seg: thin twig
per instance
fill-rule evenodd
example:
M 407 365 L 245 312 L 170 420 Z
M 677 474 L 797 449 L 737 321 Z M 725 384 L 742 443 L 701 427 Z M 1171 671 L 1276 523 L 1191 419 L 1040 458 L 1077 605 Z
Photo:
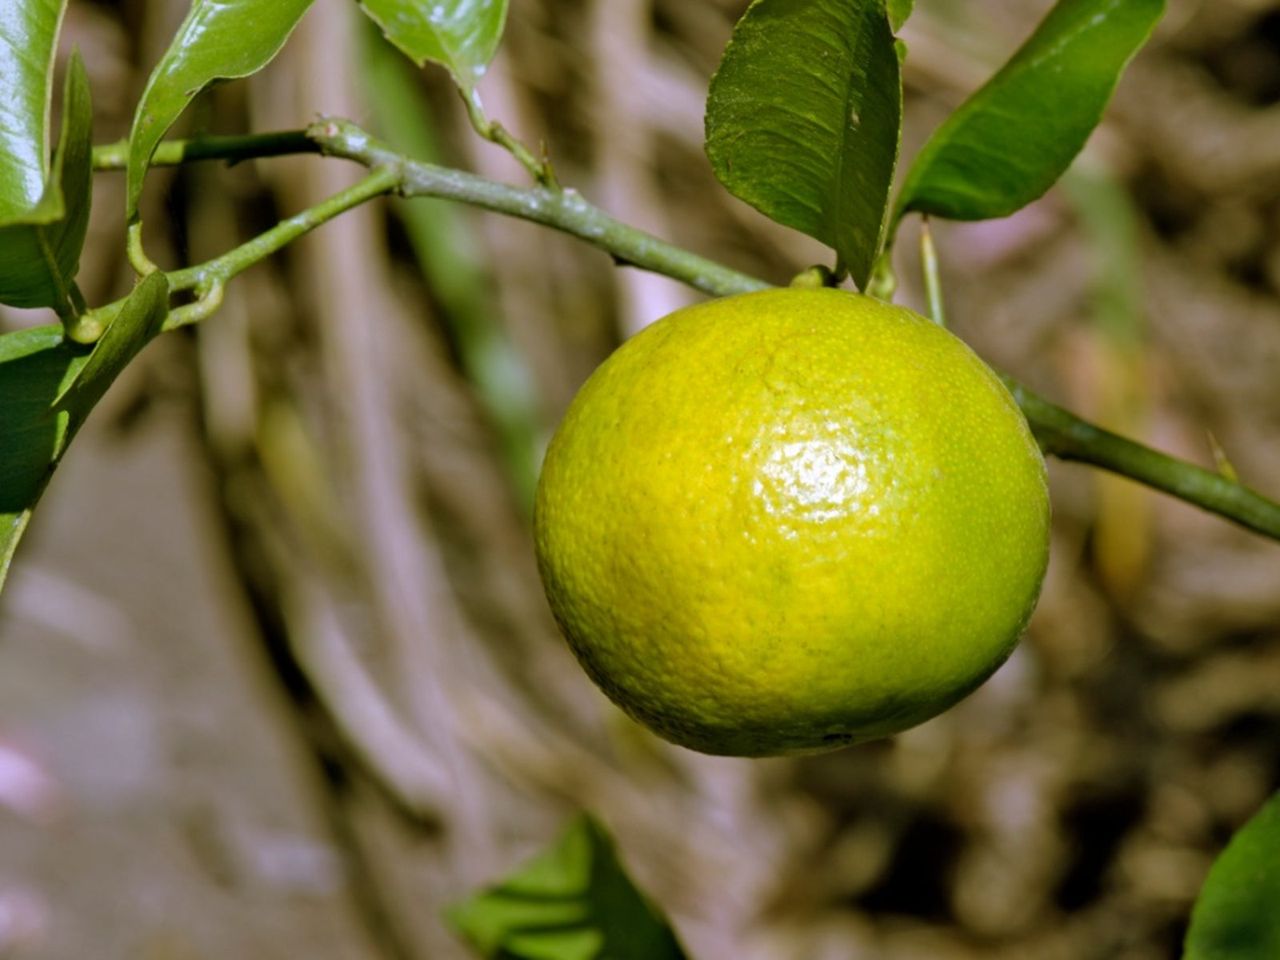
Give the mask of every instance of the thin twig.
M 278 223 L 272 228 L 221 256 L 199 265 L 169 273 L 170 289 L 174 291 L 197 290 L 203 292 L 214 291 L 239 272 L 269 256 L 297 238 L 336 216 L 375 197 L 396 189 L 400 181 L 398 172 L 387 168 L 374 168 L 371 173 L 352 186 L 303 211 Z M 175 310 L 165 325 L 166 330 L 203 318 L 210 311 L 198 312 L 187 315 Z
M 465 92 L 460 90 L 469 121 L 476 132 L 484 138 L 508 151 L 526 170 L 539 185 L 550 190 L 560 189 L 552 167 L 546 158 L 539 159 L 500 123 L 488 117 L 476 91 Z
M 228 136 L 201 136 L 196 138 L 167 140 L 159 144 L 148 166 L 172 166 L 201 160 L 222 160 L 234 164 L 243 160 L 304 153 L 318 153 L 321 148 L 302 130 L 294 130 L 255 134 Z M 114 143 L 96 146 L 92 150 L 92 164 L 94 171 L 123 170 L 128 164 L 129 140 L 123 139 Z

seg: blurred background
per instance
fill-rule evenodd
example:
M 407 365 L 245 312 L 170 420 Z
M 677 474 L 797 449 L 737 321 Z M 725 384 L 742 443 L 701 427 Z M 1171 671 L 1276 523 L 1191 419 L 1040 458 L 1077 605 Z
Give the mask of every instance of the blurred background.
M 541 448 L 575 389 L 620 338 L 697 296 L 669 280 L 615 267 L 605 254 L 543 228 L 430 201 L 367 204 L 236 279 L 213 320 L 155 343 L 112 389 L 51 484 L 0 604 L 0 958 L 453 958 L 467 955 L 440 912 L 544 846 L 575 810 L 590 809 L 616 833 L 623 858 L 699 958 L 1175 958 L 1190 906 L 1214 854 L 1280 782 L 1280 546 L 1113 477 L 1051 462 L 1056 525 L 1048 584 L 1025 643 L 991 682 L 947 715 L 894 739 L 799 761 L 718 760 L 664 745 L 628 722 L 593 689 L 556 635 L 532 563 L 528 508 Z M 1124 78 L 1106 121 L 1066 180 L 1042 201 L 1006 221 L 936 227 L 952 326 L 990 361 L 1083 415 L 1280 497 L 1280 10 L 1273 0 L 1171 0 L 1165 21 Z M 513 0 L 505 44 L 481 91 L 490 114 L 550 155 L 561 180 L 622 219 L 778 284 L 825 255 L 811 241 L 771 224 L 717 187 L 701 151 L 703 96 L 742 0 Z M 409 153 L 518 183 L 526 178 L 509 156 L 471 133 L 442 70 L 417 71 L 365 26 L 354 4 L 321 0 L 267 71 L 200 97 L 180 129 L 224 133 L 301 127 L 320 114 L 347 115 Z M 149 253 L 167 268 L 206 259 L 353 181 L 359 170 L 341 161 L 304 157 L 151 172 L 144 204 Z M 905 156 L 1017 46 L 1049 0 L 920 0 L 907 29 Z M 83 51 L 93 85 L 98 142 L 124 137 L 139 91 L 188 8 L 184 0 L 72 1 L 62 39 Z M 125 293 L 122 174 L 100 173 L 80 285 L 93 305 Z M 914 221 L 899 236 L 900 301 L 920 305 Z M 2 330 L 50 320 L 39 314 L 0 310 Z

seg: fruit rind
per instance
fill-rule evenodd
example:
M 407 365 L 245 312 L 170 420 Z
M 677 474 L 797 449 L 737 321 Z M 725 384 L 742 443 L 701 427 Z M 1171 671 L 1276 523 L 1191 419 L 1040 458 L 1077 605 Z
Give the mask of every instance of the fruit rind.
M 1012 651 L 1034 607 L 1047 563 L 1049 504 L 1043 459 L 1014 400 L 990 369 L 956 337 L 910 311 L 844 291 L 788 289 L 721 299 L 675 312 L 626 342 L 586 381 L 547 450 L 534 511 L 539 566 L 553 613 L 577 657 L 605 693 L 635 719 L 675 742 L 710 754 L 761 755 L 820 751 L 905 730 L 954 704 L 986 679 Z

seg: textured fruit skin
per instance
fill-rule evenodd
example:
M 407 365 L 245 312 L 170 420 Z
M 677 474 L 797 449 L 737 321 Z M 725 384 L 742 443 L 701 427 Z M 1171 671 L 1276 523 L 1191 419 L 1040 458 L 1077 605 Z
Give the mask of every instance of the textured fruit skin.
M 644 330 L 618 349 L 583 385 L 549 446 L 536 497 L 535 534 L 539 566 L 553 613 L 588 675 L 629 715 L 677 744 L 708 753 L 750 756 L 816 752 L 901 731 L 945 710 L 983 682 L 1011 653 L 1035 605 L 1048 561 L 1049 506 L 1044 461 L 1015 402 L 990 369 L 954 336 L 911 311 L 843 291 L 784 289 L 731 297 L 679 310 Z

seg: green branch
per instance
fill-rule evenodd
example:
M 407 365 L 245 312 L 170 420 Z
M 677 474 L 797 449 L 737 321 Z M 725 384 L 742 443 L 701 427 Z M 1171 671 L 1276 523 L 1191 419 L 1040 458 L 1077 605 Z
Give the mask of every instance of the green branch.
M 1001 376 L 1021 408 L 1045 452 L 1061 459 L 1084 463 L 1116 473 L 1196 505 L 1273 539 L 1280 540 L 1280 505 L 1245 486 L 1217 473 L 1177 459 L 1096 426 L 1049 402 L 1007 376 Z
M 377 194 L 394 190 L 403 196 L 450 199 L 548 226 L 579 238 L 609 253 L 616 261 L 676 278 L 710 295 L 723 296 L 768 288 L 768 283 L 692 253 L 610 217 L 572 189 L 554 190 L 539 186 L 520 188 L 498 183 L 468 173 L 408 159 L 346 120 L 324 119 L 301 134 L 295 132 L 162 143 L 155 156 L 174 163 L 189 159 L 241 159 L 285 153 L 316 152 L 349 159 L 374 169 L 368 179 L 210 263 L 169 274 L 177 289 L 212 287 L 330 217 Z M 1273 539 L 1280 540 L 1280 505 L 1229 479 L 1104 430 L 1047 401 L 1007 376 L 1003 378 L 1047 453 L 1117 473 L 1188 502 Z M 115 169 L 124 163 L 123 146 L 116 144 L 94 150 L 95 169 Z
M 327 118 L 312 125 L 307 132 L 325 154 L 349 159 L 371 167 L 381 166 L 397 170 L 400 176 L 399 195 L 449 199 L 549 226 L 578 237 L 606 251 L 620 264 L 628 264 L 670 276 L 714 296 L 765 289 L 769 284 L 692 253 L 614 219 L 585 200 L 575 189 L 519 188 L 446 167 L 409 160 L 348 121 Z
M 168 140 L 159 144 L 150 162 L 150 166 L 173 166 L 195 161 L 210 160 L 222 160 L 232 164 L 249 159 L 304 153 L 318 153 L 320 148 L 303 130 L 229 136 L 205 136 L 189 139 Z M 92 165 L 94 170 L 122 170 L 127 166 L 129 143 L 127 139 L 110 144 L 95 146 L 92 152 Z
M 193 309 L 184 315 L 185 308 L 176 309 L 165 324 L 166 330 L 205 318 L 220 302 L 222 288 L 231 277 L 279 250 L 292 241 L 332 218 L 375 197 L 396 189 L 401 181 L 398 172 L 386 167 L 375 167 L 368 175 L 352 186 L 303 211 L 280 222 L 264 233 L 220 256 L 203 264 L 171 272 L 168 276 L 171 291 L 195 290 L 203 300 L 210 295 L 218 298 L 209 305 L 210 309 Z M 190 307 L 202 306 L 199 302 Z

